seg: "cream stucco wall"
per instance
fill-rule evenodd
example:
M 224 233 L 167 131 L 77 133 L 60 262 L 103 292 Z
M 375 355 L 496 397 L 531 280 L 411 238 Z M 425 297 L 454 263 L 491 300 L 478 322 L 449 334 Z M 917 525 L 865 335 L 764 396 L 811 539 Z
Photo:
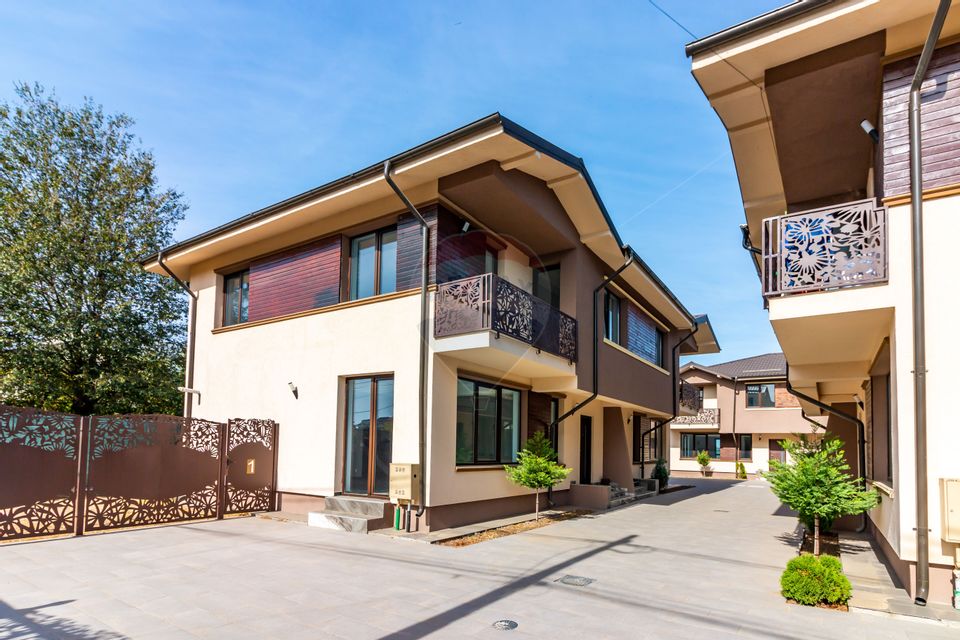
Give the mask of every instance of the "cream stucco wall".
M 192 276 L 192 284 L 198 291 L 195 377 L 193 386 L 201 392 L 200 402 L 193 407 L 195 416 L 218 420 L 234 417 L 257 417 L 274 419 L 280 424 L 278 478 L 279 490 L 327 495 L 340 488 L 340 451 L 342 446 L 344 377 L 377 374 L 392 374 L 395 380 L 394 401 L 394 458 L 409 460 L 417 459 L 417 421 L 419 318 L 419 299 L 416 295 L 213 334 L 217 276 L 211 271 Z M 296 399 L 288 386 L 291 382 L 299 389 Z

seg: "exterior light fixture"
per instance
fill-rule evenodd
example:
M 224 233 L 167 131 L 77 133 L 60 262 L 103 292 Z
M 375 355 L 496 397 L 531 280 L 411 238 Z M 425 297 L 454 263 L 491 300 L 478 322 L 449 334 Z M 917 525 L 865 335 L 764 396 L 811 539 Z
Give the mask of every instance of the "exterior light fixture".
M 861 120 L 860 126 L 866 134 L 870 136 L 874 143 L 879 143 L 880 139 L 879 133 L 875 126 L 867 119 Z
M 200 405 L 201 396 L 201 392 L 196 389 L 185 387 L 179 387 L 176 389 L 180 392 L 185 394 L 196 395 L 197 399 L 197 404 Z
M 462 231 L 463 233 L 467 233 L 471 225 L 470 221 L 466 220 L 463 225 L 462 227 Z
M 288 386 L 295 399 L 298 399 L 298 389 L 296 385 L 292 382 L 288 382 Z

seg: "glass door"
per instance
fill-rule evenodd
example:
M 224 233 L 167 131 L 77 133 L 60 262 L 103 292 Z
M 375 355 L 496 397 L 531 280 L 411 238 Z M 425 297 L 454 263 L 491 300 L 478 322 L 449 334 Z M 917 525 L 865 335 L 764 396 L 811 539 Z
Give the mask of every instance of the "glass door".
M 348 379 L 347 384 L 346 427 L 344 457 L 344 493 L 364 495 L 387 495 L 389 487 L 389 467 L 392 457 L 393 399 L 393 377 L 368 377 Z

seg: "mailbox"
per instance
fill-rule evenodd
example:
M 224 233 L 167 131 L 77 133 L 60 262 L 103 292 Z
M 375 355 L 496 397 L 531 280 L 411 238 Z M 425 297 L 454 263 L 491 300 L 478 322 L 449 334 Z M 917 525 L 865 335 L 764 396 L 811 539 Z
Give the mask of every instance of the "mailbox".
M 960 543 L 960 479 L 954 479 L 940 478 L 942 532 L 941 537 L 944 541 L 952 543 Z
M 403 502 L 420 503 L 420 477 L 421 469 L 419 464 L 405 463 L 391 463 L 389 481 L 389 498 L 393 503 Z

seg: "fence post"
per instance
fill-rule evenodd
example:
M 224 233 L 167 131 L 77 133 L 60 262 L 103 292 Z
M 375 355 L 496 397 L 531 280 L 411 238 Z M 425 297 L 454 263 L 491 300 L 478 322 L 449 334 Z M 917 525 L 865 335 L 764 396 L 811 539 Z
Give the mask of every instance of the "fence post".
M 228 448 L 230 433 L 230 420 L 225 423 L 219 423 L 220 439 L 220 462 L 218 484 L 217 515 L 218 520 L 223 519 L 226 511 L 226 502 L 227 496 L 226 485 L 228 469 Z
M 273 426 L 273 464 L 271 486 L 272 490 L 271 501 L 271 511 L 277 511 L 280 509 L 279 498 L 279 493 L 277 488 L 278 468 L 278 456 L 279 434 L 279 424 L 272 420 Z
M 93 416 L 81 416 L 78 423 L 76 448 L 77 456 L 77 475 L 75 487 L 74 532 L 76 536 L 84 536 L 87 490 L 87 478 L 89 466 L 90 433 L 92 429 Z

